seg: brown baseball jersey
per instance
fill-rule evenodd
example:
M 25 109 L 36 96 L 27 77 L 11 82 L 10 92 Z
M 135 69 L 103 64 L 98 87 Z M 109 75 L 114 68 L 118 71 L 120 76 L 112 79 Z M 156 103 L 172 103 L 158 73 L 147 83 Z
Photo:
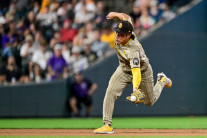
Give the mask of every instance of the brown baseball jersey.
M 137 39 L 135 34 L 134 33 L 131 35 L 134 35 L 134 40 L 131 38 L 128 42 L 127 44 L 123 45 L 115 43 L 116 46 L 115 47 L 118 57 L 119 61 L 119 63 L 121 67 L 124 72 L 132 74 L 131 73 L 131 69 L 134 68 L 140 68 L 142 72 L 143 71 L 146 69 L 149 64 L 149 61 L 144 51 L 144 50 L 141 45 Z

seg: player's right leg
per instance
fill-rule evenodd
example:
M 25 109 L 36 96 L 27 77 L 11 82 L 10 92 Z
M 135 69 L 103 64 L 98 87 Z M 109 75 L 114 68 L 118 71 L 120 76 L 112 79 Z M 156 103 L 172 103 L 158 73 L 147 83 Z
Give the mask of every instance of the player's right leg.
M 109 83 L 105 96 L 103 106 L 103 120 L 104 126 L 95 130 L 94 129 L 94 133 L 99 134 L 110 134 L 114 133 L 112 125 L 112 116 L 114 108 L 114 104 L 117 98 L 120 97 L 125 87 L 131 82 L 131 78 L 128 74 L 124 73 L 120 67 L 119 66 L 112 76 L 109 82 Z

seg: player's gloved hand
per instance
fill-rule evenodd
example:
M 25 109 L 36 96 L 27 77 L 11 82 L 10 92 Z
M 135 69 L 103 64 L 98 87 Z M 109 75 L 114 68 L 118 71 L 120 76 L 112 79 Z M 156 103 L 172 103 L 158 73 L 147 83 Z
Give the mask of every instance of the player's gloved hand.
M 133 94 L 132 92 L 131 96 L 127 96 L 126 99 L 135 104 L 138 104 L 143 102 L 145 97 L 144 93 L 139 90 L 141 89 L 135 88 L 134 87 Z

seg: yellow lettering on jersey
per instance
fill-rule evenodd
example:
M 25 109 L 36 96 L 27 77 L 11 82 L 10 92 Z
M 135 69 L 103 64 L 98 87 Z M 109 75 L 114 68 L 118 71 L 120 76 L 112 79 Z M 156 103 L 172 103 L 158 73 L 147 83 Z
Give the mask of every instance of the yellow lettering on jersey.
M 125 50 L 123 50 L 124 56 L 126 54 Z

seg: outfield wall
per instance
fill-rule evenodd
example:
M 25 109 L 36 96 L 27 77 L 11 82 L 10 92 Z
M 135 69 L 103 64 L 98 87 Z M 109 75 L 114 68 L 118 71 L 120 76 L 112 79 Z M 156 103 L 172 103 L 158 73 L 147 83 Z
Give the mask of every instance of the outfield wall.
M 132 89 L 132 85 L 129 85 L 125 90 L 122 95 L 117 101 L 115 105 L 114 116 L 138 116 L 161 115 L 207 115 L 207 81 L 205 77 L 207 77 L 207 53 L 206 55 L 207 47 L 207 1 L 204 0 L 189 11 L 179 16 L 175 19 L 166 24 L 154 32 L 149 36 L 141 40 L 143 46 L 153 68 L 154 76 L 159 72 L 164 72 L 173 80 L 173 87 L 169 89 L 165 88 L 158 102 L 152 107 L 148 107 L 143 104 L 137 106 L 131 103 L 125 101 L 125 97 L 131 93 Z M 60 80 L 52 82 L 47 82 L 40 84 L 30 84 L 18 86 L 8 86 L 0 87 L 0 117 L 65 117 L 70 115 L 68 104 L 69 93 L 68 89 L 69 85 L 73 79 L 72 77 L 65 80 Z M 105 93 L 110 77 L 113 73 L 118 65 L 118 60 L 116 55 L 112 55 L 84 72 L 85 76 L 86 76 L 97 83 L 99 87 L 93 97 L 94 101 L 93 116 L 102 116 L 102 104 Z

